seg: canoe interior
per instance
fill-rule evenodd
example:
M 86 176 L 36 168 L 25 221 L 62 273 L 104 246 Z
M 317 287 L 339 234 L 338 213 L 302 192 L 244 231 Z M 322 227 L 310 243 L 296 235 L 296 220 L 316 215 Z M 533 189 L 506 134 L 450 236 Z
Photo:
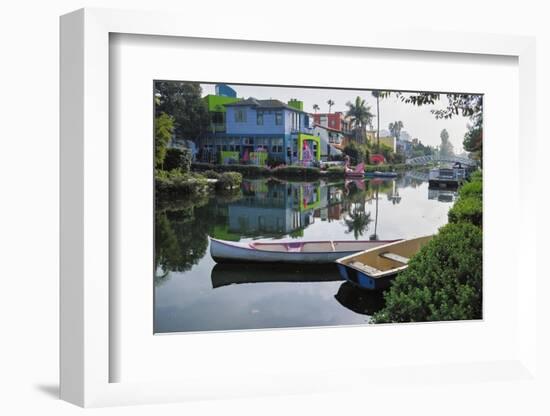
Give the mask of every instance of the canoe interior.
M 395 271 L 398 271 L 407 267 L 408 259 L 418 252 L 421 248 L 431 240 L 432 236 L 423 237 L 397 242 L 368 250 L 364 252 L 349 256 L 338 260 L 338 263 L 353 268 L 373 277 L 382 276 Z
M 277 252 L 292 253 L 290 252 L 305 253 L 334 252 L 341 252 L 362 251 L 388 244 L 388 241 L 319 241 L 321 242 L 273 243 L 252 243 L 251 245 L 254 249 L 262 251 Z

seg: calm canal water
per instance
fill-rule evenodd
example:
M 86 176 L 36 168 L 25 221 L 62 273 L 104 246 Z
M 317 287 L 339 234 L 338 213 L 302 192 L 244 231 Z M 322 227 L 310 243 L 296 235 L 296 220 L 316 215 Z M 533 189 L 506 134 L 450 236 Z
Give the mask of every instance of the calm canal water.
M 341 280 L 335 267 L 301 267 L 215 264 L 210 255 L 208 236 L 233 241 L 259 240 L 263 241 L 354 240 L 409 238 L 436 232 L 439 227 L 447 222 L 447 213 L 457 195 L 453 192 L 428 190 L 428 184 L 412 172 L 391 180 L 329 181 L 304 182 L 269 179 L 244 180 L 240 191 L 227 195 L 206 197 L 193 200 L 165 201 L 157 206 L 155 230 L 156 267 L 154 324 L 156 333 L 170 332 L 298 327 L 361 324 L 368 323 L 370 316 L 384 305 L 382 294 L 360 290 Z

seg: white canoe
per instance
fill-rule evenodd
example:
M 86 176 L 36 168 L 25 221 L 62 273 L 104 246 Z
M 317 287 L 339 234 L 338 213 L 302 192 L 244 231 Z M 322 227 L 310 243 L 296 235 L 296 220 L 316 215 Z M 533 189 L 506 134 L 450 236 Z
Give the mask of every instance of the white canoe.
M 257 242 L 234 242 L 210 238 L 210 254 L 217 263 L 231 262 L 236 263 L 258 262 L 263 263 L 276 263 L 280 262 L 302 264 L 314 264 L 331 263 L 342 257 L 390 243 L 399 240 L 383 241 L 322 241 L 300 242 L 275 242 L 271 243 Z

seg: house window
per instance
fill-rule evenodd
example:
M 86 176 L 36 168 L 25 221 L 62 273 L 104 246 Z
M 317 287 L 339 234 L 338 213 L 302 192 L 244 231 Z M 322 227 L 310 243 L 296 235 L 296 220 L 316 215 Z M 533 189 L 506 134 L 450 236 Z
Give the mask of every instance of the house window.
M 282 125 L 283 115 L 282 117 L 282 112 L 276 112 L 275 115 L 275 124 L 278 125 Z
M 235 122 L 239 123 L 242 122 L 246 122 L 246 111 L 243 109 L 239 109 L 235 110 Z
M 263 125 L 264 123 L 263 112 L 257 112 L 257 125 Z
M 216 112 L 212 113 L 212 122 L 215 124 L 223 124 L 224 122 L 224 113 L 220 112 Z

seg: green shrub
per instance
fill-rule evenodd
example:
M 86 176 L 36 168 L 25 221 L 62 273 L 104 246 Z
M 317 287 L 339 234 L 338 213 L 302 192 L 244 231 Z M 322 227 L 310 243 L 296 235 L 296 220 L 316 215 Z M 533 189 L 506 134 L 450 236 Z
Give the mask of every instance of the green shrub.
M 368 163 L 369 159 L 370 153 L 367 146 L 365 145 L 358 144 L 354 142 L 349 142 L 342 150 L 343 154 L 349 156 L 351 164 L 354 165 L 358 164 L 362 162 Z
M 190 149 L 170 148 L 166 150 L 166 155 L 164 159 L 163 168 L 164 170 L 169 171 L 176 169 L 182 170 L 180 172 L 186 173 L 190 171 L 191 161 L 192 157 Z
M 398 275 L 385 295 L 385 307 L 373 315 L 372 322 L 377 323 L 478 319 L 482 319 L 482 233 L 480 228 L 468 223 L 448 224 L 440 229 L 438 234 L 410 260 L 409 267 Z
M 275 176 L 282 177 L 307 178 L 307 179 L 312 178 L 314 179 L 320 177 L 320 170 L 319 168 L 299 166 L 282 166 L 271 170 L 271 174 Z
M 211 170 L 215 170 L 217 165 L 209 163 L 201 162 L 194 162 L 193 164 L 192 162 L 191 169 L 193 171 L 200 171 Z
M 170 197 L 178 197 L 184 195 L 190 195 L 199 194 L 207 191 L 208 185 L 206 178 L 201 175 L 193 173 L 183 173 L 178 169 L 170 171 L 157 171 L 155 177 L 155 190 L 159 198 Z
M 470 177 L 470 181 L 481 181 L 482 179 L 482 172 L 479 170 L 476 171 L 472 173 L 471 173 Z
M 207 178 L 212 179 L 219 179 L 220 175 L 221 174 L 213 170 L 207 170 L 201 173 Z
M 481 227 L 483 215 L 482 199 L 476 196 L 464 197 L 460 196 L 448 213 L 449 222 L 453 223 L 468 222 L 477 226 Z
M 345 174 L 345 168 L 341 166 L 332 166 L 327 169 L 327 171 L 328 175 L 332 176 L 336 176 L 340 177 L 341 176 L 343 177 Z
M 466 183 L 460 188 L 459 193 L 460 198 L 476 197 L 480 199 L 482 198 L 483 184 L 481 180 L 475 180 Z
M 193 171 L 202 172 L 208 170 L 212 170 L 218 172 L 238 172 L 245 176 L 250 176 L 255 177 L 262 176 L 266 176 L 270 175 L 271 171 L 270 169 L 264 166 L 248 165 L 235 164 L 227 165 L 223 165 L 204 163 L 194 163 L 190 166 Z
M 225 190 L 232 189 L 240 187 L 242 180 L 242 175 L 237 172 L 225 172 L 220 175 L 216 184 L 216 188 Z

